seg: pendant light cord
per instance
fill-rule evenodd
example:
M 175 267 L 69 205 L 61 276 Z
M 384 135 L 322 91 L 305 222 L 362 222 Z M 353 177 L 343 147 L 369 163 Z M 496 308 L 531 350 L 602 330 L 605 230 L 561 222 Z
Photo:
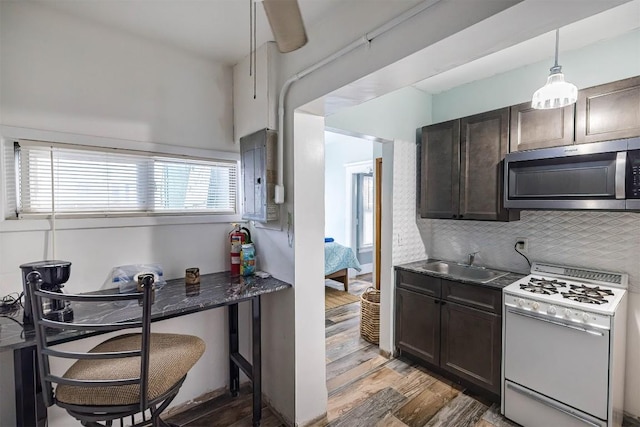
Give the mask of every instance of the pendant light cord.
M 558 67 L 558 59 L 559 41 L 559 29 L 556 29 L 556 36 L 555 55 L 555 59 L 554 68 Z
M 256 99 L 257 87 L 256 65 L 257 55 L 257 33 L 256 28 L 257 24 L 256 15 L 256 5 L 255 0 L 249 0 L 250 30 L 250 55 L 249 53 L 250 65 L 249 76 L 253 76 L 253 98 Z

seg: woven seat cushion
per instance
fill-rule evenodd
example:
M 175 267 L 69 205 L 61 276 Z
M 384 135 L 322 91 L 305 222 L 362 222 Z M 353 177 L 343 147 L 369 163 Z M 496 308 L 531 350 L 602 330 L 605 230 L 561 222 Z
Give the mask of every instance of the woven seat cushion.
M 149 395 L 150 400 L 154 399 L 166 392 L 180 380 L 199 359 L 205 350 L 205 343 L 199 338 L 191 335 L 153 333 L 150 340 Z M 136 384 L 132 385 L 99 387 L 82 387 L 59 384 L 56 389 L 56 399 L 64 403 L 80 405 L 124 405 L 135 404 L 140 401 L 140 386 Z M 92 380 L 109 380 L 140 377 L 140 357 L 127 357 L 116 359 L 86 360 L 77 360 L 62 377 L 73 379 Z M 124 334 L 110 339 L 94 347 L 90 352 L 114 352 L 141 349 L 141 334 Z

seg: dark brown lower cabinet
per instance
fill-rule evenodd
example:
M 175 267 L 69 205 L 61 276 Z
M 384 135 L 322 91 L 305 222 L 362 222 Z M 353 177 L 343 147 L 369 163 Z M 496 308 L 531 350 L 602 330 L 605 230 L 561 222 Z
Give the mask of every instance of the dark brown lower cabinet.
M 403 354 L 408 354 L 415 357 L 429 365 L 439 368 L 442 374 L 450 373 L 454 380 L 462 380 L 485 390 L 495 397 L 500 395 L 502 321 L 501 312 L 502 307 L 501 290 L 482 286 L 461 283 L 397 269 L 396 275 L 396 331 L 395 340 L 396 348 Z M 421 286 L 420 279 L 425 281 Z
M 484 388 L 496 394 L 500 394 L 501 358 L 501 316 L 450 302 L 443 302 L 441 309 L 441 339 L 440 366 L 444 369 Z
M 439 300 L 422 294 L 404 289 L 398 288 L 396 294 L 396 343 L 399 348 L 417 356 L 424 360 L 437 365 L 440 358 L 440 309 Z

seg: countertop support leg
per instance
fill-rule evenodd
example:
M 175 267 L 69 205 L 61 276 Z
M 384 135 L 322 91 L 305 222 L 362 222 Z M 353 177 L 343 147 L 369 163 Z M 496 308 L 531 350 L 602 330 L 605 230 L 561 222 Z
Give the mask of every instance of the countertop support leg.
M 260 425 L 262 409 L 262 395 L 261 372 L 261 318 L 260 295 L 252 298 L 252 343 L 253 391 L 253 426 L 256 427 Z
M 238 304 L 236 303 L 228 306 L 229 321 L 229 355 L 234 354 L 239 352 L 238 318 Z M 240 383 L 239 380 L 239 368 L 231 359 L 229 362 L 229 367 L 230 381 L 229 386 L 231 394 L 234 397 L 238 396 Z
M 47 419 L 47 410 L 43 400 L 36 361 L 36 346 L 31 346 L 14 350 L 14 370 L 15 392 L 16 424 L 18 427 L 37 426 L 45 426 Z

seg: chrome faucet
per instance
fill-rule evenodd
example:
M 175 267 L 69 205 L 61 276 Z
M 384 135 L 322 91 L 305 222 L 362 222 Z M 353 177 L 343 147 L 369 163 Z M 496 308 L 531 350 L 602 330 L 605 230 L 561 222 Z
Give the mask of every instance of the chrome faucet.
M 475 258 L 475 256 L 480 252 L 478 251 L 470 253 L 468 255 L 467 265 L 472 266 L 474 262 Z

